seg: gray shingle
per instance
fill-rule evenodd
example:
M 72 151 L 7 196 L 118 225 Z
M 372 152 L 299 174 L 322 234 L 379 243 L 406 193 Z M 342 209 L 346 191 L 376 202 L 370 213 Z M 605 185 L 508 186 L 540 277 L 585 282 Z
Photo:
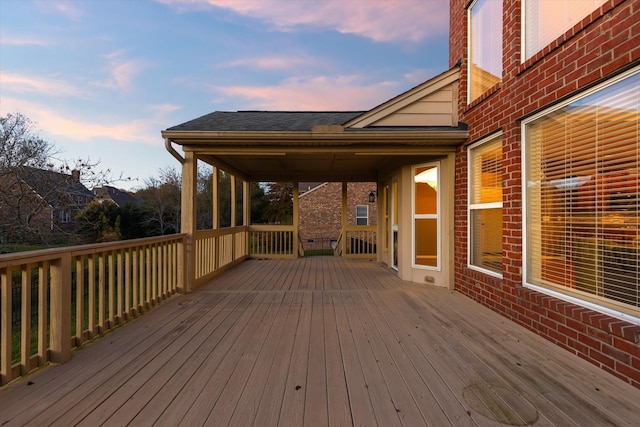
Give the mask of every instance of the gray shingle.
M 314 125 L 340 125 L 364 113 L 364 111 L 348 112 L 291 112 L 253 111 L 223 112 L 217 111 L 167 129 L 171 131 L 257 131 L 289 131 L 293 132 L 298 131 L 303 132 L 310 131 Z

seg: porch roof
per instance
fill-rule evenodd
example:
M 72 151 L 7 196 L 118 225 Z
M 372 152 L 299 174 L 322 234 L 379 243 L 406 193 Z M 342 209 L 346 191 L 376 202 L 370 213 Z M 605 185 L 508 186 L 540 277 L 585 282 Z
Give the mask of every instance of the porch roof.
M 177 155 L 171 144 L 180 144 L 185 152 L 194 152 L 200 158 L 246 180 L 260 181 L 376 181 L 385 172 L 402 165 L 430 160 L 452 153 L 468 136 L 466 124 L 457 121 L 457 89 L 458 69 L 452 69 L 368 111 L 260 111 L 214 112 L 162 131 L 168 150 Z

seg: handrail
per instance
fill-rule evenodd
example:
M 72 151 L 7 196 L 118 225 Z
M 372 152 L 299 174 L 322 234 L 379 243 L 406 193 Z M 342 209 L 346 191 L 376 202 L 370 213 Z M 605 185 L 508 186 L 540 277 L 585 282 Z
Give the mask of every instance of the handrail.
M 186 234 L 175 235 L 51 249 L 0 255 L 0 386 L 49 362 L 64 363 L 70 358 L 71 349 L 148 310 L 184 287 L 184 256 Z

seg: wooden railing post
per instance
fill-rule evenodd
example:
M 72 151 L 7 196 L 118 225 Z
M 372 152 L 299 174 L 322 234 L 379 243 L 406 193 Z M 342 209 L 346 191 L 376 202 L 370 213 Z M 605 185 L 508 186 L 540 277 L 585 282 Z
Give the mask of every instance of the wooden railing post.
M 348 219 L 348 204 L 347 206 L 348 191 L 347 182 L 342 182 L 342 193 L 341 216 L 341 229 L 342 243 L 342 247 L 341 251 L 343 257 L 347 252 L 348 245 L 347 238 L 347 234 L 346 230 Z
M 12 378 L 12 287 L 12 269 L 8 267 L 0 270 L 0 292 L 1 296 L 0 317 L 0 386 L 8 383 Z
M 250 233 L 249 228 L 251 224 L 251 195 L 250 182 L 245 180 L 243 183 L 243 225 L 245 228 L 245 233 L 244 237 L 245 241 L 244 246 L 245 248 L 244 255 L 251 255 L 250 244 Z
M 59 259 L 51 262 L 50 303 L 51 328 L 50 337 L 50 345 L 51 355 L 50 360 L 54 363 L 63 363 L 69 360 L 71 355 L 71 262 L 72 258 L 70 252 L 64 252 Z
M 294 257 L 298 257 L 300 244 L 299 243 L 299 184 L 297 181 L 293 183 L 293 239 L 293 251 Z
M 183 262 L 183 266 L 184 292 L 191 292 L 196 275 L 195 239 L 196 223 L 196 190 L 197 168 L 197 158 L 193 152 L 186 152 L 184 161 L 182 167 L 182 188 L 181 211 L 181 232 L 186 234 L 185 243 L 185 248 Z

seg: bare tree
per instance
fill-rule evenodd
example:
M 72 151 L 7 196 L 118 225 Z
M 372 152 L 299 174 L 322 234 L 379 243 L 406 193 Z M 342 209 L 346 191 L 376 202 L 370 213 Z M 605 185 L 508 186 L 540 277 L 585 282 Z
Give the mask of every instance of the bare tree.
M 0 245 L 6 248 L 7 245 L 36 244 L 61 244 L 76 243 L 74 217 L 94 196 L 84 184 L 92 187 L 98 184 L 115 180 L 109 170 L 103 171 L 97 168 L 98 162 L 80 159 L 70 162 L 59 159 L 60 152 L 54 144 L 40 137 L 36 132 L 34 122 L 20 113 L 0 117 Z
M 17 167 L 28 166 L 43 168 L 49 166 L 50 159 L 58 153 L 56 147 L 51 143 L 38 136 L 35 131 L 35 125 L 30 119 L 19 113 L 15 114 L 9 114 L 4 117 L 0 117 L 0 171 L 6 171 Z
M 138 191 L 135 195 L 143 201 L 141 207 L 144 213 L 144 225 L 151 235 L 163 235 L 176 233 L 180 231 L 181 182 L 181 178 L 179 173 L 173 168 L 167 167 L 159 170 L 159 178 L 153 177 L 145 180 L 146 188 Z

